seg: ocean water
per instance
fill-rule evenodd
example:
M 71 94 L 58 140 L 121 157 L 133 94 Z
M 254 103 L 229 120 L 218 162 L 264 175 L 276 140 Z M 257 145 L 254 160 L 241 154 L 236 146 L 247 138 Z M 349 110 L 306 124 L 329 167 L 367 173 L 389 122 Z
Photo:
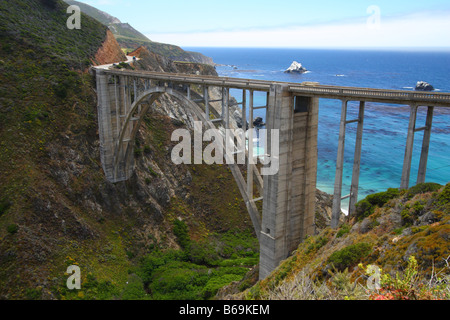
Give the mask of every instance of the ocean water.
M 200 52 L 210 57 L 219 65 L 216 69 L 220 76 L 277 81 L 295 82 L 314 81 L 326 85 L 333 85 L 402 90 L 413 90 L 418 81 L 426 81 L 433 85 L 437 92 L 450 92 L 450 52 L 375 51 L 337 50 L 234 48 L 184 48 L 188 50 Z M 359 200 L 369 194 L 400 186 L 409 117 L 409 107 L 402 105 L 389 105 L 377 103 L 366 103 L 362 150 Z M 317 187 L 326 192 L 333 193 L 341 107 L 341 100 L 319 99 L 319 110 L 318 163 Z M 435 108 L 432 129 L 427 171 L 426 181 L 447 184 L 450 180 L 450 109 Z M 356 130 L 356 123 L 347 125 L 346 133 L 344 174 L 342 195 L 349 194 L 350 188 Z M 422 143 L 423 132 L 416 132 L 411 172 L 410 187 L 416 183 L 419 162 Z M 309 72 L 301 75 L 283 73 L 294 60 L 300 62 Z M 357 117 L 359 102 L 349 102 L 347 119 L 353 119 Z M 417 117 L 416 127 L 425 126 L 426 108 L 420 107 Z M 255 95 L 255 105 L 265 105 L 265 94 Z M 265 112 L 256 109 L 254 116 L 265 118 Z M 240 102 L 241 90 L 230 93 Z

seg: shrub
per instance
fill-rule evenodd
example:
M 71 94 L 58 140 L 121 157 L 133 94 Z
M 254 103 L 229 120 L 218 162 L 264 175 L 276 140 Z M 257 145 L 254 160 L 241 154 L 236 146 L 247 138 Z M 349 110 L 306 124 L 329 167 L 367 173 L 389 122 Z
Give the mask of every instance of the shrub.
M 188 249 L 190 245 L 190 239 L 189 237 L 187 224 L 183 221 L 181 220 L 175 219 L 173 223 L 173 231 L 177 239 L 178 244 L 184 249 Z
M 442 186 L 442 185 L 435 183 L 421 183 L 414 186 L 412 187 L 407 191 L 406 196 L 409 199 L 413 198 L 416 194 L 431 192 L 433 192 L 439 190 Z
M 232 282 L 241 280 L 242 276 L 234 274 L 225 274 L 224 276 L 211 278 L 203 288 L 202 293 L 202 295 L 204 299 L 208 299 L 212 297 L 217 293 L 219 289 L 231 283 Z
M 310 253 L 318 250 L 328 243 L 328 238 L 324 237 L 325 236 L 320 236 L 312 243 L 307 247 L 306 253 L 308 254 Z
M 333 253 L 328 259 L 328 263 L 332 264 L 337 270 L 342 271 L 349 267 L 356 264 L 359 261 L 365 256 L 369 254 L 371 250 L 371 245 L 368 243 L 356 243 L 358 244 L 351 245 Z
M 56 96 L 63 100 L 68 96 L 68 90 L 69 86 L 68 83 L 61 83 L 57 85 L 53 87 L 53 89 Z
M 40 0 L 42 4 L 48 7 L 53 9 L 57 7 L 58 1 L 59 0 Z
M 140 300 L 146 297 L 146 293 L 144 289 L 144 286 L 142 281 L 139 277 L 135 275 L 131 275 L 128 280 L 127 284 L 124 289 L 121 296 L 122 300 Z
M 139 275 L 145 284 L 149 284 L 152 280 L 153 274 L 158 268 L 163 266 L 172 261 L 183 261 L 185 256 L 183 252 L 174 250 L 169 250 L 165 252 L 155 251 L 145 256 L 142 260 L 140 266 Z
M 413 224 L 414 220 L 413 216 L 411 216 L 409 209 L 410 208 L 406 208 L 401 211 L 402 225 L 407 227 Z
M 7 226 L 7 229 L 8 233 L 13 234 L 17 233 L 19 228 L 17 224 L 11 224 Z
M 1 216 L 10 208 L 11 204 L 11 202 L 6 199 L 2 199 L 1 201 L 0 199 L 0 216 Z
M 355 211 L 355 215 L 357 218 L 357 220 L 361 220 L 371 215 L 374 211 L 376 206 L 381 207 L 385 204 L 390 200 L 399 196 L 401 192 L 395 188 L 390 188 L 386 191 L 369 195 L 364 199 L 360 201 L 355 204 L 356 209 Z
M 191 243 L 189 250 L 189 260 L 196 264 L 200 264 L 212 266 L 212 265 L 216 265 L 219 258 L 219 256 L 216 251 L 215 248 L 207 243 Z
M 134 150 L 134 154 L 136 158 L 141 156 L 142 154 L 142 149 L 138 148 L 135 148 Z
M 357 219 L 358 220 L 362 220 L 366 217 L 370 216 L 374 211 L 375 208 L 374 207 L 368 200 L 364 199 L 355 204 L 355 215 Z
M 437 196 L 436 201 L 439 206 L 446 206 L 448 207 L 450 203 L 450 183 L 448 183 L 444 188 L 441 193 Z
M 206 285 L 210 276 L 207 268 L 206 267 L 193 264 L 187 262 L 173 261 L 157 269 L 154 273 L 152 281 L 149 285 L 149 289 L 152 293 L 152 299 L 158 299 L 171 300 L 175 299 L 184 300 L 196 300 L 201 298 L 202 287 Z
M 350 226 L 348 224 L 344 224 L 339 230 L 336 235 L 337 238 L 339 238 L 346 234 L 350 232 Z
M 375 205 L 379 207 L 381 207 L 390 200 L 400 195 L 400 191 L 398 189 L 394 188 L 389 188 L 387 191 L 373 194 L 366 197 L 367 201 L 373 205 Z

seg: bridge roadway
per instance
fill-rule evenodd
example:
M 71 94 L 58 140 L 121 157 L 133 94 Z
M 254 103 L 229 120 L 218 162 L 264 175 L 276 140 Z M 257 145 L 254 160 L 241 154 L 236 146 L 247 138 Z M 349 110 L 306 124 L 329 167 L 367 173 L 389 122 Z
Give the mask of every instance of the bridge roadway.
M 253 119 L 253 110 L 266 108 L 266 128 L 269 132 L 265 153 L 279 168 L 276 173 L 262 176 L 260 171 L 247 159 L 253 159 L 253 148 L 246 149 L 247 180 L 243 177 L 240 169 L 234 163 L 230 167 L 247 207 L 260 243 L 260 279 L 265 278 L 291 253 L 306 236 L 314 233 L 315 196 L 317 169 L 317 143 L 319 98 L 342 100 L 342 104 L 333 200 L 332 227 L 336 228 L 339 222 L 342 199 L 349 198 L 349 211 L 353 212 L 358 194 L 365 102 L 410 105 L 410 117 L 405 144 L 405 151 L 400 188 L 409 188 L 411 163 L 415 131 L 424 131 L 417 183 L 425 181 L 433 114 L 434 107 L 450 107 L 450 93 L 406 91 L 348 87 L 326 86 L 311 82 L 296 83 L 222 77 L 109 69 L 94 69 L 97 85 L 100 142 L 102 164 L 107 178 L 113 182 L 127 180 L 134 170 L 133 143 L 143 115 L 162 94 L 168 94 L 179 100 L 193 117 L 203 122 L 206 127 L 213 128 L 219 123 L 225 128 L 229 128 L 229 89 L 242 89 L 242 99 L 241 105 L 243 123 Z M 342 197 L 342 185 L 346 124 L 357 123 L 356 141 L 350 194 Z M 220 115 L 210 104 L 209 91 L 212 87 L 222 88 L 222 111 Z M 416 128 L 416 118 L 419 105 L 427 107 L 427 119 L 424 127 Z M 348 101 L 359 101 L 359 113 L 356 119 L 347 120 Z M 267 92 L 267 104 L 262 107 L 253 106 L 253 92 Z M 278 131 L 278 144 L 272 144 L 270 132 Z M 191 89 L 192 85 L 203 88 L 203 95 Z M 257 201 L 263 201 L 262 213 L 257 209 Z M 254 197 L 254 184 L 258 186 L 259 198 Z M 251 120 L 248 127 L 254 127 Z M 247 102 L 247 91 L 250 97 Z
M 301 83 L 287 82 L 278 82 L 263 80 L 196 75 L 165 73 L 146 71 L 131 71 L 123 69 L 121 70 L 104 70 L 108 74 L 118 74 L 133 77 L 145 78 L 152 80 L 170 81 L 176 83 L 194 84 L 204 86 L 226 87 L 230 88 L 269 92 L 271 85 L 278 83 L 287 86 L 289 92 L 304 96 L 314 96 L 314 97 L 354 101 L 361 101 L 382 103 L 410 105 L 415 104 L 423 106 L 427 106 L 430 104 L 436 107 L 450 107 L 450 93 L 435 92 L 415 91 L 395 90 L 353 87 L 321 85 L 315 82 L 305 82 Z

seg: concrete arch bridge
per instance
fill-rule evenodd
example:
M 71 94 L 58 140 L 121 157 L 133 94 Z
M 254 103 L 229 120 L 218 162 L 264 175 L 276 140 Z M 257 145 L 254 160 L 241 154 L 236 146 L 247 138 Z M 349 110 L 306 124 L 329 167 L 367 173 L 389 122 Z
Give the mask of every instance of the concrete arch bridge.
M 134 169 L 133 149 L 135 137 L 144 115 L 158 98 L 166 94 L 178 99 L 196 121 L 200 121 L 206 129 L 230 129 L 230 89 L 242 90 L 242 101 L 236 103 L 242 112 L 242 123 L 247 123 L 247 119 L 253 120 L 253 112 L 258 109 L 266 109 L 267 141 L 265 151 L 266 165 L 259 169 L 255 164 L 253 148 L 238 148 L 238 143 L 231 151 L 233 155 L 245 154 L 246 178 L 235 162 L 229 165 L 246 205 L 260 243 L 260 278 L 264 279 L 293 251 L 306 236 L 314 233 L 315 196 L 317 169 L 317 143 L 319 98 L 338 99 L 342 104 L 333 200 L 332 227 L 336 227 L 341 213 L 341 200 L 349 197 L 349 210 L 353 211 L 358 194 L 365 102 L 410 105 L 410 124 L 406 129 L 405 152 L 400 188 L 408 188 L 415 131 L 424 131 L 417 183 L 425 182 L 425 179 L 434 107 L 450 107 L 450 93 L 418 92 L 346 87 L 325 86 L 314 83 L 291 83 L 192 75 L 121 70 L 112 70 L 97 68 L 95 72 L 98 98 L 98 116 L 102 166 L 108 181 L 117 182 L 129 179 Z M 351 189 L 349 195 L 342 197 L 342 186 L 346 125 L 357 122 L 357 129 Z M 427 107 L 427 117 L 425 126 L 416 129 L 416 116 L 419 105 Z M 356 119 L 347 119 L 348 101 L 359 101 L 359 113 Z M 262 94 L 267 98 L 264 105 L 254 106 L 254 94 Z M 213 100 L 210 94 L 212 87 L 221 92 L 221 98 Z M 213 102 L 220 103 L 221 107 L 218 111 L 212 107 Z M 257 201 L 263 201 L 262 212 L 258 211 Z M 251 133 L 253 128 L 252 121 L 248 121 Z

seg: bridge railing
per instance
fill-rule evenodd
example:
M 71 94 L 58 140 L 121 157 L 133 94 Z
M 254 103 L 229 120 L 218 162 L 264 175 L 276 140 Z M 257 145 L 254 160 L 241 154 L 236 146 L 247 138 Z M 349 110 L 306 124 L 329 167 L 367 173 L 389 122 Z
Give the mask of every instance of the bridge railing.
M 373 99 L 377 101 L 385 100 L 386 102 L 399 103 L 411 102 L 424 103 L 437 103 L 442 106 L 450 106 L 450 93 L 428 92 L 416 92 L 397 90 L 390 90 L 367 88 L 345 87 L 340 87 L 317 85 L 310 86 L 297 85 L 289 85 L 289 91 L 299 94 L 311 95 L 341 99 L 368 100 Z
M 163 73 L 144 71 L 114 70 L 105 70 L 105 73 L 113 75 L 118 75 L 136 77 L 159 81 L 166 81 L 179 83 L 194 84 L 212 86 L 233 88 L 263 91 L 269 91 L 270 87 L 273 82 L 261 80 L 257 80 L 234 78 L 211 76 L 167 73 Z
M 450 107 L 450 93 L 432 92 L 419 92 L 415 91 L 376 89 L 372 88 L 348 87 L 321 85 L 317 83 L 307 83 L 275 82 L 264 80 L 259 80 L 199 75 L 177 74 L 146 71 L 114 70 L 105 70 L 105 73 L 116 75 L 121 75 L 144 78 L 155 80 L 166 81 L 207 86 L 213 86 L 262 91 L 268 92 L 272 84 L 281 83 L 288 86 L 290 92 L 296 94 L 300 94 L 325 98 L 343 99 L 359 101 L 370 101 L 405 104 L 410 103 L 423 104 L 432 103 L 438 106 L 445 107 Z

